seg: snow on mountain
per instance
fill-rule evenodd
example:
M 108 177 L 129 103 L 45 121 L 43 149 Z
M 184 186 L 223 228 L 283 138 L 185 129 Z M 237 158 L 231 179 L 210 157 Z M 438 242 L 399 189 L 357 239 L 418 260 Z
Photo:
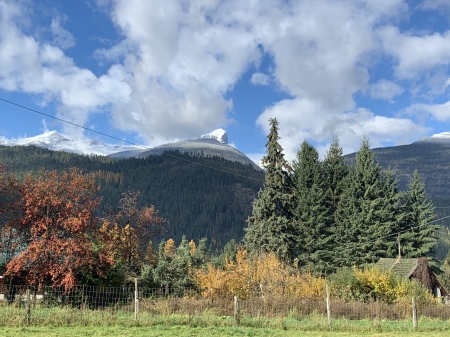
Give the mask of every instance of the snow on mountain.
M 173 151 L 177 151 L 194 155 L 208 156 L 216 156 L 221 157 L 227 160 L 241 163 L 245 165 L 250 165 L 259 170 L 260 168 L 248 157 L 233 146 L 228 145 L 228 137 L 226 131 L 222 129 L 217 129 L 196 139 L 181 141 L 160 145 L 147 150 L 131 151 L 126 151 L 110 155 L 111 157 L 118 158 L 128 158 L 133 157 L 144 158 L 151 155 L 160 155 L 166 152 Z
M 444 133 L 435 134 L 430 137 L 425 137 L 419 140 L 419 142 L 439 143 L 450 143 L 450 132 L 442 132 Z
M 34 137 L 15 139 L 7 139 L 3 137 L 0 137 L 0 145 L 9 146 L 24 146 L 33 145 L 55 151 L 61 151 L 79 154 L 90 155 L 90 154 L 106 156 L 117 152 L 140 149 L 138 146 L 126 145 L 120 145 L 108 144 L 98 141 L 86 138 L 73 139 L 68 136 L 59 133 L 55 131 L 50 131 Z
M 61 151 L 86 155 L 90 154 L 108 156 L 115 158 L 125 158 L 138 157 L 142 158 L 151 155 L 159 155 L 168 151 L 180 151 L 180 152 L 206 156 L 219 156 L 228 160 L 251 165 L 258 169 L 260 168 L 243 153 L 228 144 L 228 137 L 225 129 L 217 129 L 196 139 L 165 144 L 151 148 L 126 145 L 114 145 L 105 143 L 87 138 L 73 139 L 66 135 L 61 134 L 55 131 L 51 131 L 34 137 L 15 139 L 7 139 L 0 136 L 0 145 L 9 146 L 24 146 L 33 145 L 55 151 Z
M 227 134 L 225 130 L 221 128 L 219 128 L 207 134 L 201 136 L 200 138 L 203 139 L 210 139 L 208 138 L 214 139 L 218 141 L 223 144 L 228 144 L 228 138 Z

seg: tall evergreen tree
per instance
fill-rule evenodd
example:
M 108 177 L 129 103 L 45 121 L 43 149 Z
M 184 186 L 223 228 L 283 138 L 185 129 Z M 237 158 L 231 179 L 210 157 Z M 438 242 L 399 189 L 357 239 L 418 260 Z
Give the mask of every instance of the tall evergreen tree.
M 334 135 L 331 145 L 323 162 L 324 180 L 324 184 L 325 204 L 328 211 L 329 231 L 330 241 L 329 243 L 331 247 L 327 256 L 329 261 L 329 265 L 334 267 L 339 265 L 339 261 L 341 257 L 341 251 L 335 250 L 341 248 L 342 234 L 338 225 L 337 215 L 339 206 L 343 206 L 342 200 L 344 192 L 349 185 L 347 180 L 350 173 L 350 168 L 343 156 L 343 152 L 342 148 L 339 144 L 338 138 Z
M 343 195 L 337 213 L 337 228 L 339 256 L 339 265 L 349 265 L 375 262 L 380 257 L 392 256 L 395 249 L 395 239 L 391 235 L 398 227 L 398 214 L 397 209 L 400 196 L 395 182 L 390 175 L 384 176 L 378 164 L 374 159 L 373 153 L 369 148 L 369 141 L 365 138 L 356 156 L 355 165 L 347 181 L 348 186 Z
M 292 178 L 290 174 L 291 169 L 284 157 L 283 150 L 279 143 L 278 128 L 278 121 L 275 119 L 269 119 L 271 127 L 266 145 L 267 155 L 263 158 L 262 163 L 265 169 L 265 182 L 263 188 L 259 191 L 257 199 L 253 203 L 253 210 L 252 215 L 247 219 L 248 224 L 244 241 L 247 249 L 252 253 L 274 252 L 281 258 L 285 259 L 292 257 L 294 246 L 294 235 L 292 219 L 292 209 L 293 191 Z
M 425 187 L 420 178 L 417 169 L 413 174 L 410 181 L 408 190 L 405 194 L 405 198 L 402 206 L 402 210 L 404 217 L 401 223 L 401 228 L 402 232 L 399 238 L 400 239 L 402 256 L 412 258 L 424 256 L 432 252 L 432 248 L 436 242 L 435 234 L 439 226 L 435 224 L 435 210 L 433 205 L 426 195 Z
M 296 232 L 296 241 L 297 245 L 296 250 L 299 266 L 303 266 L 314 272 L 326 272 L 329 268 L 328 264 L 329 260 L 329 245 L 330 240 L 329 229 L 330 220 L 328 211 L 326 207 L 323 186 L 324 177 L 322 167 L 317 150 L 304 140 L 300 149 L 297 154 L 297 159 L 294 163 L 293 167 L 294 171 L 295 192 L 295 209 L 294 213 Z
M 334 217 L 344 191 L 346 188 L 346 178 L 349 174 L 350 170 L 348 165 L 343 156 L 343 151 L 339 144 L 338 137 L 333 137 L 332 143 L 323 162 L 324 178 L 324 184 L 326 200 L 325 201 L 331 217 L 333 218 L 333 222 L 335 222 Z

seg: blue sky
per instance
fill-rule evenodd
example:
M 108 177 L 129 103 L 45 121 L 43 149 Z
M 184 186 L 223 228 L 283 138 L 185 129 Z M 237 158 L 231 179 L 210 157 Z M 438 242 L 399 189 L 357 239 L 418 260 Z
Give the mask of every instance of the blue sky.
M 450 130 L 450 0 L 407 1 L 403 0 L 249 0 L 149 1 L 127 0 L 0 0 L 0 97 L 95 130 L 147 146 L 196 137 L 220 127 L 227 130 L 230 142 L 256 161 L 264 155 L 269 118 L 275 117 L 279 120 L 281 143 L 289 160 L 293 158 L 305 138 L 324 155 L 333 135 L 337 135 L 346 153 L 356 151 L 363 136 L 368 137 L 373 147 L 407 144 L 424 137 Z M 77 137 L 97 138 L 111 143 L 115 141 L 32 112 L 1 102 L 0 137 L 15 138 L 37 135 L 46 130 L 55 130 Z

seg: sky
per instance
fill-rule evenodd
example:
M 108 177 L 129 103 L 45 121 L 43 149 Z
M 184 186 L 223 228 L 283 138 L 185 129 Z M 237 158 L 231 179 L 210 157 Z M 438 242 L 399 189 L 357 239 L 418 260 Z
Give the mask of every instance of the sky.
M 293 160 L 304 139 L 315 146 L 321 155 L 325 155 L 333 136 L 337 136 L 345 153 L 357 151 L 364 136 L 368 138 L 372 148 L 408 144 L 421 138 L 450 130 L 450 1 L 446 0 L 187 0 L 0 0 L 0 98 L 117 138 L 147 146 L 194 138 L 218 128 L 225 128 L 231 143 L 257 162 L 264 156 L 270 118 L 278 119 L 280 141 L 287 159 Z M 88 137 L 113 143 L 117 141 L 31 111 L 0 101 L 0 136 L 9 139 L 34 136 L 49 130 L 55 130 L 74 137 Z

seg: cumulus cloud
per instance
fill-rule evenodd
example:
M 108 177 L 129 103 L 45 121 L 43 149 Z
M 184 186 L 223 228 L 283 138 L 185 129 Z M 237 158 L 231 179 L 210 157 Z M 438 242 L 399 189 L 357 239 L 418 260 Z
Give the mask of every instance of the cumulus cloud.
M 344 113 L 339 113 L 328 111 L 319 103 L 311 100 L 301 99 L 284 100 L 265 110 L 258 120 L 259 124 L 268 134 L 269 130 L 268 119 L 276 116 L 279 121 L 279 127 L 280 143 L 285 151 L 286 157 L 293 160 L 303 140 L 307 139 L 317 145 L 323 157 L 333 135 L 337 135 L 345 153 L 353 152 L 357 150 L 363 137 L 369 137 L 372 147 L 403 144 L 417 139 L 418 135 L 425 135 L 428 129 L 415 123 L 407 118 L 401 118 L 380 116 L 364 108 L 360 108 Z
M 266 74 L 259 72 L 255 72 L 257 73 L 253 73 L 251 79 L 251 83 L 255 85 L 263 85 L 265 86 L 270 84 L 271 83 L 270 78 L 270 76 Z
M 72 34 L 68 31 L 63 28 L 60 23 L 60 18 L 53 18 L 51 24 L 51 29 L 53 36 L 53 41 L 52 41 L 55 46 L 57 46 L 62 49 L 67 49 L 74 46 L 75 44 L 75 40 Z
M 372 97 L 377 99 L 381 99 L 385 100 L 390 101 L 395 97 L 401 95 L 405 90 L 400 86 L 391 81 L 385 80 L 387 79 L 382 79 L 377 82 L 372 84 L 368 90 L 368 94 Z
M 438 121 L 443 122 L 450 121 L 450 101 L 440 104 L 424 104 L 422 103 L 418 104 L 414 104 L 404 110 L 404 114 L 415 115 L 430 115 Z
M 233 102 L 229 95 L 244 73 L 257 68 L 250 81 L 257 85 L 275 85 L 292 98 L 268 106 L 257 119 L 257 125 L 267 132 L 267 118 L 276 117 L 280 120 L 281 142 L 291 157 L 306 138 L 319 145 L 327 143 L 333 134 L 338 134 L 345 148 L 357 149 L 362 135 L 367 135 L 375 145 L 385 142 L 401 143 L 411 135 L 426 132 L 421 126 L 406 118 L 384 117 L 357 105 L 354 95 L 366 90 L 375 98 L 390 100 L 401 94 L 403 89 L 390 80 L 381 80 L 371 85 L 371 73 L 380 53 L 386 52 L 398 62 L 395 69 L 397 76 L 404 79 L 438 65 L 448 65 L 450 38 L 448 33 L 417 36 L 407 35 L 391 24 L 406 14 L 407 4 L 402 0 L 301 0 L 297 1 L 271 0 L 252 1 L 230 0 L 173 1 L 97 0 L 102 9 L 109 14 L 121 38 L 115 45 L 95 51 L 95 56 L 110 67 L 104 74 L 96 75 L 91 70 L 79 68 L 63 50 L 74 45 L 73 35 L 63 28 L 61 19 L 55 18 L 51 24 L 54 40 L 50 43 L 44 43 L 23 32 L 17 24 L 18 18 L 27 15 L 18 3 L 7 0 L 1 4 L 4 15 L 0 43 L 0 88 L 10 91 L 21 91 L 42 96 L 45 101 L 56 100 L 59 104 L 58 115 L 85 126 L 91 114 L 107 110 L 116 128 L 138 133 L 151 145 L 177 138 L 189 138 L 232 122 Z M 258 68 L 267 54 L 271 60 L 270 77 Z
M 443 33 L 436 33 L 420 35 L 410 35 L 400 32 L 398 27 L 388 26 L 381 29 L 380 34 L 383 45 L 386 51 L 397 59 L 398 63 L 395 70 L 398 77 L 404 79 L 410 79 L 420 75 L 423 71 L 427 71 L 439 66 L 448 66 L 450 63 L 450 31 Z
M 9 91 L 17 91 L 40 96 L 44 105 L 51 101 L 56 100 L 60 104 L 58 108 L 58 116 L 73 123 L 84 125 L 88 122 L 91 113 L 98 111 L 101 107 L 129 100 L 130 91 L 128 84 L 117 78 L 111 69 L 106 75 L 98 77 L 89 70 L 77 67 L 71 58 L 66 56 L 60 47 L 38 41 L 33 37 L 22 32 L 17 23 L 20 17 L 26 15 L 24 8 L 20 7 L 20 3 L 5 1 L 0 5 L 3 15 L 2 29 L 0 33 L 0 65 L 0 88 Z M 81 135 L 81 129 L 65 124 L 66 133 Z M 51 21 L 55 32 L 61 33 L 62 29 L 56 21 Z M 67 37 L 63 40 L 59 34 L 59 44 L 64 40 L 65 47 L 71 44 Z

